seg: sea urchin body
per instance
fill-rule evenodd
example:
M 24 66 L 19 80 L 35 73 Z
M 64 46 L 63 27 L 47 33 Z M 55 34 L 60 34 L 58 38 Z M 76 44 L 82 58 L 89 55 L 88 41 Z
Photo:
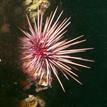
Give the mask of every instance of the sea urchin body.
M 60 23 L 60 18 L 63 12 L 63 10 L 55 20 L 56 11 L 57 13 L 57 7 L 56 10 L 50 14 L 50 16 L 46 18 L 46 20 L 44 24 L 43 21 L 43 13 L 42 13 L 38 11 L 38 16 L 34 24 L 34 27 L 32 27 L 28 17 L 27 18 L 29 26 L 29 29 L 30 33 L 21 29 L 25 36 L 24 37 L 19 40 L 21 40 L 20 44 L 21 50 L 21 57 L 20 57 L 22 65 L 21 65 L 24 72 L 25 73 L 29 76 L 28 77 L 32 78 L 32 80 L 40 82 L 45 79 L 46 80 L 46 84 L 50 86 L 51 84 L 52 79 L 53 75 L 53 73 L 59 82 L 63 90 L 65 91 L 62 83 L 59 77 L 58 72 L 62 72 L 62 73 L 68 80 L 68 76 L 72 78 L 81 84 L 81 83 L 75 78 L 79 76 L 72 71 L 73 66 L 78 66 L 82 67 L 89 68 L 89 67 L 82 64 L 73 62 L 73 60 L 88 61 L 92 62 L 92 60 L 84 59 L 85 58 L 70 56 L 73 54 L 87 51 L 88 50 L 93 49 L 91 48 L 72 49 L 68 49 L 72 46 L 85 42 L 85 40 L 79 40 L 84 36 L 80 36 L 71 40 L 63 39 L 65 32 L 66 34 L 66 29 L 67 27 L 70 23 L 70 18 L 66 18 L 62 21 Z

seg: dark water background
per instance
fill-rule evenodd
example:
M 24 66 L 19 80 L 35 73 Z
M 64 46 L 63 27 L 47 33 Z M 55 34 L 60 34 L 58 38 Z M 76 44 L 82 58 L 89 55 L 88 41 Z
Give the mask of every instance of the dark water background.
M 90 47 L 94 47 L 95 49 L 89 53 L 87 57 L 88 57 L 95 60 L 95 61 L 96 62 L 89 65 L 93 68 L 89 69 L 80 69 L 80 74 L 79 72 L 80 79 L 83 83 L 85 85 L 81 86 L 77 84 L 77 83 L 72 80 L 70 81 L 65 80 L 67 79 L 63 79 L 63 82 L 67 93 L 63 93 L 58 83 L 55 83 L 52 89 L 47 90 L 38 94 L 39 95 L 46 101 L 46 107 L 107 107 L 107 54 L 107 1 L 105 0 L 57 0 L 56 3 L 63 7 L 65 14 L 63 15 L 67 16 L 71 16 L 72 23 L 70 27 L 69 28 L 68 37 L 71 38 L 78 36 L 83 34 L 88 41 L 87 41 L 86 45 Z M 17 47 L 16 42 L 18 37 L 16 35 L 16 38 L 12 37 L 13 34 L 18 34 L 13 31 L 14 32 L 9 35 L 4 35 L 0 37 L 0 55 L 2 62 L 0 62 L 0 107 L 16 107 L 19 101 L 19 100 L 24 98 L 29 94 L 34 94 L 33 89 L 32 89 L 28 91 L 23 91 L 19 85 L 18 81 L 24 77 L 19 73 L 19 69 L 17 63 Z

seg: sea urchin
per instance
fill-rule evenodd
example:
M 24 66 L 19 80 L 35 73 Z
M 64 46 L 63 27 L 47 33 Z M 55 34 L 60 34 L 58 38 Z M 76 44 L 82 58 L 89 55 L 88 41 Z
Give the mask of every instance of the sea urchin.
M 34 26 L 33 28 L 28 17 L 27 18 L 30 32 L 25 31 L 21 29 L 25 36 L 20 39 L 21 43 L 20 41 L 21 52 L 20 53 L 21 55 L 20 60 L 21 58 L 21 63 L 22 69 L 32 80 L 37 81 L 39 83 L 45 79 L 46 81 L 47 86 L 50 86 L 51 84 L 52 79 L 53 75 L 54 74 L 59 82 L 63 90 L 65 91 L 65 90 L 61 81 L 58 74 L 60 74 L 57 72 L 62 72 L 62 73 L 68 80 L 68 76 L 72 78 L 81 84 L 81 83 L 75 78 L 79 76 L 72 71 L 72 68 L 73 70 L 74 66 L 78 66 L 82 67 L 89 68 L 89 67 L 79 63 L 76 63 L 72 60 L 76 60 L 94 62 L 91 60 L 86 59 L 79 57 L 71 56 L 72 54 L 77 53 L 84 52 L 93 48 L 68 49 L 72 46 L 85 42 L 85 40 L 79 40 L 84 36 L 80 36 L 71 40 L 63 39 L 65 32 L 66 34 L 66 29 L 67 27 L 70 23 L 70 18 L 66 18 L 62 21 L 60 21 L 60 18 L 63 12 L 64 11 L 61 12 L 57 18 L 55 18 L 56 14 L 58 9 L 56 8 L 54 12 L 51 13 L 49 17 L 46 18 L 46 21 L 43 20 L 43 14 L 42 12 L 38 10 L 38 15 L 36 20 L 35 21 Z

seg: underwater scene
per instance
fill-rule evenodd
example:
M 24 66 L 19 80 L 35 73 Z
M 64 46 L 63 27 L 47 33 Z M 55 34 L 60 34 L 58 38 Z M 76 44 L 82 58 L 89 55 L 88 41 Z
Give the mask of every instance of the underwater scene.
M 107 0 L 1 0 L 0 5 L 0 107 L 107 107 L 107 88 L 106 84 L 107 80 L 107 32 L 106 28 L 107 24 Z

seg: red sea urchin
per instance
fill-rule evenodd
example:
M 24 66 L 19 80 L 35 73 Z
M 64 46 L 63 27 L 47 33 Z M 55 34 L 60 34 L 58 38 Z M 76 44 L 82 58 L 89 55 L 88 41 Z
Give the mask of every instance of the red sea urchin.
M 20 44 L 21 48 L 21 53 L 20 51 L 21 57 L 20 57 L 22 65 L 22 70 L 33 80 L 37 82 L 37 80 L 39 80 L 38 83 L 39 82 L 45 79 L 46 81 L 47 86 L 50 86 L 51 84 L 52 79 L 53 75 L 54 74 L 59 82 L 64 92 L 65 90 L 62 83 L 58 75 L 59 70 L 68 80 L 68 76 L 69 76 L 81 84 L 81 83 L 75 78 L 79 76 L 72 71 L 73 66 L 78 66 L 82 67 L 89 68 L 89 67 L 82 64 L 77 63 L 73 62 L 73 60 L 77 60 L 93 62 L 94 61 L 86 59 L 79 57 L 74 57 L 70 55 L 72 54 L 82 52 L 92 49 L 93 48 L 86 48 L 74 49 L 70 49 L 68 48 L 86 41 L 84 40 L 79 40 L 84 36 L 80 36 L 71 40 L 63 39 L 67 27 L 70 23 L 70 18 L 66 18 L 62 21 L 60 23 L 60 18 L 63 12 L 63 11 L 60 13 L 56 20 L 55 21 L 55 16 L 57 12 L 57 7 L 54 12 L 51 13 L 49 17 L 47 17 L 45 22 L 43 26 L 43 13 L 39 11 L 38 10 L 38 15 L 36 20 L 34 24 L 34 28 L 32 27 L 28 17 L 27 18 L 29 26 L 29 29 L 30 33 L 27 32 L 21 29 L 25 36 L 24 37 L 19 40 L 21 40 Z

